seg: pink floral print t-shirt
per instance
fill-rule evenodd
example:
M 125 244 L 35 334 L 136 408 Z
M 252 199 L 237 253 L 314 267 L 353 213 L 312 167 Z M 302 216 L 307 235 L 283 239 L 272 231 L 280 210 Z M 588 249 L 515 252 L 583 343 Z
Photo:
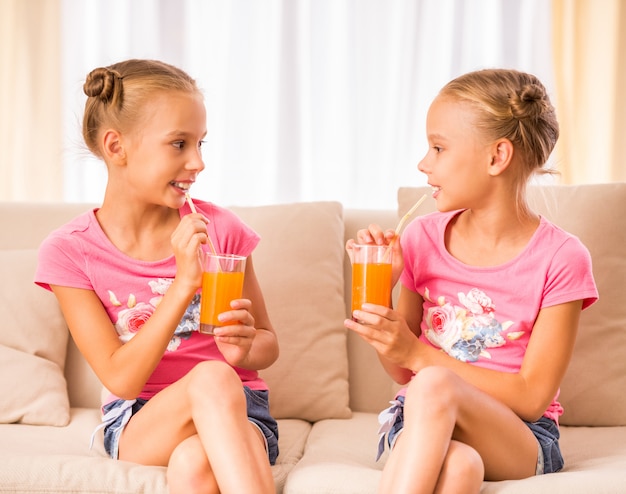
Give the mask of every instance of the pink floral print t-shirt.
M 519 371 L 539 311 L 544 308 L 576 300 L 583 300 L 583 310 L 597 300 L 598 295 L 592 273 L 591 258 L 587 249 L 576 237 L 562 230 L 542 217 L 539 226 L 526 247 L 517 257 L 501 265 L 484 267 L 466 265 L 455 258 L 447 251 L 444 242 L 446 228 L 450 221 L 459 211 L 435 213 L 418 218 L 408 225 L 401 238 L 405 267 L 400 279 L 403 285 L 423 297 L 423 311 L 420 340 L 447 353 L 458 360 L 482 367 L 504 372 L 514 373 Z M 557 400 L 558 393 L 544 415 L 556 421 L 563 411 Z
M 176 263 L 173 255 L 160 261 L 148 262 L 134 259 L 119 251 L 109 240 L 100 226 L 93 210 L 76 218 L 52 233 L 44 240 L 39 251 L 39 260 L 35 278 L 36 283 L 49 290 L 51 285 L 55 285 L 92 290 L 98 295 L 121 342 L 127 342 L 137 333 L 152 314 L 172 282 L 176 272 Z M 138 398 L 148 399 L 189 372 L 198 363 L 205 360 L 224 360 L 212 337 L 198 332 L 200 291 L 192 300 L 171 339 L 161 361 L 145 385 Z M 248 256 L 258 244 L 259 236 L 232 212 L 211 203 L 195 200 L 196 209 L 209 219 L 208 232 L 216 249 L 220 252 Z M 251 389 L 267 389 L 265 382 L 253 371 L 235 368 L 243 383 Z M 190 212 L 186 204 L 180 211 L 181 216 Z M 115 398 L 109 397 L 105 403 Z

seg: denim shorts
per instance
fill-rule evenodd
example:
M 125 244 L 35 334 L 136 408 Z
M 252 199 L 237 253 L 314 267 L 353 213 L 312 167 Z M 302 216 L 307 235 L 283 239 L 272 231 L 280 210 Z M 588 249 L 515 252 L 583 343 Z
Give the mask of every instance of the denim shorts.
M 108 455 L 115 459 L 119 457 L 119 439 L 124 428 L 132 416 L 138 412 L 148 401 L 139 398 L 134 400 L 128 400 L 118 399 L 103 406 L 103 422 L 94 433 L 100 428 L 104 428 L 104 447 Z M 266 451 L 271 465 L 275 464 L 278 454 L 278 428 L 276 420 L 269 414 L 269 394 L 267 390 L 252 390 L 244 385 L 244 392 L 246 397 L 248 420 L 260 430 L 265 440 Z
M 534 434 L 538 444 L 538 453 L 536 470 L 535 474 L 538 475 L 557 472 L 563 468 L 564 462 L 560 449 L 559 442 L 560 435 L 558 427 L 554 421 L 546 417 L 541 417 L 537 422 L 524 422 Z M 404 426 L 404 418 L 403 411 L 405 398 L 399 395 L 391 404 L 392 406 L 382 412 L 379 416 L 380 427 L 379 432 L 380 436 L 377 459 L 382 455 L 385 445 L 385 439 L 391 450 Z
M 564 465 L 564 461 L 559 444 L 560 433 L 557 424 L 552 420 L 546 417 L 541 417 L 537 422 L 524 422 L 531 430 L 535 436 L 539 444 L 539 450 L 536 474 L 552 473 L 560 471 Z

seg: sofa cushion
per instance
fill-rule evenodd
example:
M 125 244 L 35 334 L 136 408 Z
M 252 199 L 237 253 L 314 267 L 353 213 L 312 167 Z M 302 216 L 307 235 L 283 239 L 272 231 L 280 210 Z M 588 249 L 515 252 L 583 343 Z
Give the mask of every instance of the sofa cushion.
M 594 277 L 599 291 L 599 301 L 582 312 L 573 357 L 561 387 L 560 401 L 565 410 L 560 423 L 567 425 L 605 426 L 626 425 L 626 342 L 626 306 L 621 299 L 626 285 L 626 257 L 624 253 L 626 240 L 626 183 L 611 183 L 605 184 L 530 186 L 528 193 L 531 208 L 567 231 L 577 236 L 588 248 L 592 256 Z M 401 216 L 428 188 L 401 188 L 398 192 L 398 211 Z M 434 210 L 434 201 L 427 201 L 417 214 Z
M 351 420 L 327 420 L 314 424 L 307 443 L 306 451 L 302 459 L 291 471 L 284 489 L 284 494 L 355 494 L 375 494 L 388 456 L 388 448 L 379 462 L 375 461 L 378 437 L 376 433 L 378 426 L 377 414 L 355 412 Z M 557 474 L 533 476 L 526 479 L 483 483 L 481 494 L 503 493 L 510 494 L 564 493 L 571 494 L 606 493 L 623 493 L 626 482 L 626 427 L 561 427 L 561 447 L 565 460 L 565 468 Z
M 68 332 L 54 295 L 36 286 L 32 281 L 37 260 L 37 249 L 0 251 L 0 279 L 5 280 L 0 287 L 0 315 L 2 322 L 0 329 L 0 361 L 2 365 L 0 376 L 0 423 L 16 422 L 25 424 L 63 426 L 69 422 L 69 403 L 66 383 L 63 373 L 68 337 Z
M 7 424 L 0 424 L 0 492 L 23 493 L 116 493 L 146 492 L 151 494 L 166 493 L 165 468 L 156 466 L 142 467 L 126 461 L 112 461 L 104 451 L 101 429 L 97 434 L 93 447 L 89 449 L 90 437 L 97 425 L 101 423 L 99 409 L 71 408 L 71 421 L 67 427 L 53 427 Z M 305 443 L 312 426 L 305 420 L 279 420 L 279 444 L 280 454 L 272 470 L 277 492 L 281 492 L 287 476 L 302 456 Z
M 261 242 L 251 257 L 262 288 L 271 320 L 278 336 L 280 351 L 279 360 L 261 374 L 270 387 L 270 405 L 275 418 L 301 418 L 312 422 L 327 418 L 345 418 L 350 416 L 348 381 L 348 366 L 346 332 L 342 322 L 345 318 L 343 268 L 344 256 L 342 206 L 335 202 L 315 202 L 252 207 L 236 207 L 230 208 L 261 235 Z
M 389 451 L 376 463 L 378 436 L 376 432 L 379 425 L 376 413 L 355 412 L 350 420 L 326 420 L 315 423 L 308 438 L 304 456 L 292 470 L 285 485 L 284 494 L 343 493 L 376 494 L 381 475 Z

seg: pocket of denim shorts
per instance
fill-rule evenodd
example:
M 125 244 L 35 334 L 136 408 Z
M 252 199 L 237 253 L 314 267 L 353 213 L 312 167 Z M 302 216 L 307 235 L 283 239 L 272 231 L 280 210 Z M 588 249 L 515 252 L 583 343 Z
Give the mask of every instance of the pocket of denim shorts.
M 260 406 L 266 409 L 270 408 L 269 407 L 269 394 L 267 390 L 251 390 L 250 388 L 246 388 L 246 397 L 256 405 Z

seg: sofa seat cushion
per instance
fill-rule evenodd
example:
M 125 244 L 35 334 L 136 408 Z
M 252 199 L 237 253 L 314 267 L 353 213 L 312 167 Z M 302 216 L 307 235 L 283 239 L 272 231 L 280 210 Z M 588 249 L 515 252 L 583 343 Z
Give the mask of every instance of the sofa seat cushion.
M 0 492 L 22 493 L 105 492 L 143 492 L 156 494 L 167 493 L 165 468 L 144 466 L 122 461 L 115 461 L 108 458 L 104 450 L 101 431 L 96 437 L 93 448 L 89 449 L 90 436 L 100 422 L 99 409 L 71 408 L 70 423 L 66 427 L 36 426 L 17 424 L 0 424 Z M 272 469 L 278 493 L 282 492 L 287 476 L 303 454 L 304 446 L 311 429 L 310 422 L 294 419 L 279 420 L 279 443 L 280 455 Z
M 285 486 L 284 494 L 375 494 L 388 453 L 388 449 L 379 462 L 375 461 L 378 437 L 377 432 L 378 427 L 377 414 L 355 412 L 350 420 L 324 420 L 314 425 L 306 445 L 304 456 L 292 471 Z M 626 485 L 626 427 L 561 427 L 561 447 L 567 464 L 562 472 L 515 481 L 495 482 L 484 482 L 481 494 L 505 493 L 510 494 L 527 494 L 551 492 L 566 492 L 570 494 L 586 494 L 593 492 L 608 494 L 622 494 Z
M 12 454 L 18 456 L 41 455 L 78 455 L 85 456 L 106 457 L 103 445 L 101 432 L 94 442 L 93 448 L 89 449 L 90 438 L 92 433 L 100 423 L 100 413 L 98 409 L 80 408 L 70 408 L 70 419 L 67 426 L 61 427 L 26 425 L 22 424 L 0 424 L 0 436 L 2 440 L 0 444 L 0 454 Z
M 284 494 L 332 494 L 357 494 L 375 494 L 386 456 L 383 456 L 379 462 L 375 461 L 378 438 L 376 433 L 378 426 L 376 413 L 354 412 L 350 419 L 337 419 L 325 420 L 315 423 L 307 441 L 304 456 L 291 472 L 285 486 Z
M 573 494 L 587 494 L 591 493 L 618 494 L 623 493 L 626 485 L 626 427 L 580 427 L 566 426 L 561 428 L 561 446 L 565 461 L 565 467 L 561 472 L 517 481 L 485 482 L 480 494 L 530 494 L 551 492 Z
M 167 494 L 166 475 L 166 468 L 147 466 L 121 461 L 114 461 L 104 457 L 96 457 L 60 454 L 48 455 L 35 454 L 26 458 L 7 454 L 3 451 L 0 455 L 0 492 L 8 492 L 16 494 L 89 493 L 135 493 L 144 492 L 154 494 Z

